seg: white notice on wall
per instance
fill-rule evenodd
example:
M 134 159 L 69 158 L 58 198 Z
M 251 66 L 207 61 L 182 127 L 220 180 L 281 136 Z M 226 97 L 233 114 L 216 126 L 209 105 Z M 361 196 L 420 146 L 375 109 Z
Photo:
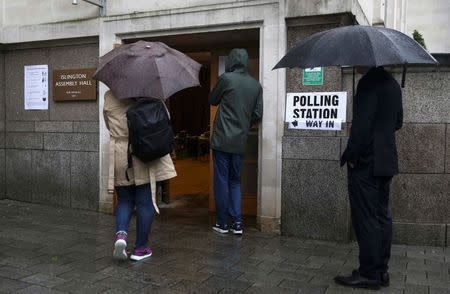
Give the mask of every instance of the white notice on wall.
M 24 98 L 25 110 L 48 110 L 48 65 L 34 65 L 30 66 L 24 66 Z
M 218 74 L 219 76 L 223 74 L 224 72 L 225 74 L 225 68 L 227 56 L 219 56 L 219 61 Z
M 346 121 L 347 92 L 313 92 L 309 93 L 287 93 L 285 121 L 288 122 L 290 129 L 333 130 L 342 130 L 342 123 Z

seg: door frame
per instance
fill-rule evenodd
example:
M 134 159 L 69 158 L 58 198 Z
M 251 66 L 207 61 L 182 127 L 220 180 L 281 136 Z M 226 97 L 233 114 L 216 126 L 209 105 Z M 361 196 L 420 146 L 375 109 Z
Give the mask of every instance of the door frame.
M 261 126 L 259 130 L 257 220 L 258 227 L 263 231 L 280 232 L 281 200 L 281 189 L 282 137 L 284 130 L 284 112 L 286 89 L 286 70 L 271 71 L 273 67 L 286 51 L 286 26 L 283 8 L 276 3 L 268 1 L 256 2 L 250 2 L 228 3 L 205 7 L 194 7 L 172 11 L 147 12 L 130 15 L 112 16 L 103 18 L 100 23 L 100 57 L 110 51 L 115 43 L 122 43 L 124 39 L 145 38 L 160 36 L 197 33 L 256 28 L 260 30 L 260 65 L 259 76 L 264 91 L 263 96 L 265 112 Z M 100 119 L 100 211 L 111 211 L 112 200 L 106 189 L 108 157 L 108 145 L 109 139 L 103 119 L 103 112 L 99 111 Z M 99 91 L 99 97 L 103 97 L 108 88 L 100 82 Z M 103 99 L 99 98 L 99 105 L 100 111 L 103 107 Z
M 258 196 L 256 192 L 256 199 L 253 197 L 246 197 L 243 190 L 242 185 L 244 184 L 243 179 L 242 173 L 241 174 L 241 211 L 243 215 L 250 216 L 257 216 L 257 206 Z M 220 65 L 219 66 L 221 56 L 225 56 L 229 53 L 230 49 L 224 49 L 211 52 L 211 90 L 212 90 L 217 81 L 219 76 L 218 72 Z M 214 178 L 213 157 L 212 150 L 210 150 L 210 179 L 209 212 L 215 212 L 215 208 L 214 189 L 213 182 Z M 255 55 L 258 62 L 258 73 L 256 78 L 259 79 L 259 58 L 260 49 L 255 47 L 251 48 L 247 48 L 243 46 L 239 48 L 243 48 L 247 50 L 249 55 L 249 60 L 255 59 Z M 211 106 L 210 119 L 210 132 L 212 136 L 213 130 L 213 124 L 217 106 Z M 244 166 L 251 160 L 245 157 L 242 169 L 244 173 Z M 256 161 L 256 173 L 258 178 L 258 168 L 258 158 Z M 258 183 L 256 183 L 256 190 L 258 190 Z M 258 31 L 258 42 L 260 38 Z M 230 47 L 239 47 L 237 45 Z M 259 134 L 258 132 L 258 142 L 259 140 Z

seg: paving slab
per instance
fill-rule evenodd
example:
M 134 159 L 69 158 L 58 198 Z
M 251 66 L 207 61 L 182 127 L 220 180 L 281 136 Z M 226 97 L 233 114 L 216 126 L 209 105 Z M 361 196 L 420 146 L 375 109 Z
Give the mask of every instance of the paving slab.
M 137 262 L 118 262 L 111 259 L 114 233 L 114 216 L 96 212 L 26 203 L 9 200 L 0 200 L 0 214 L 2 218 L 0 245 L 0 293 L 176 293 L 234 293 L 288 293 L 327 294 L 338 293 L 371 293 L 372 291 L 350 289 L 334 284 L 334 275 L 350 273 L 358 264 L 358 249 L 354 242 L 350 244 L 299 239 L 292 237 L 269 235 L 250 227 L 241 239 L 231 235 L 218 235 L 210 230 L 210 224 L 187 222 L 163 216 L 168 212 L 162 211 L 162 216 L 155 219 L 150 240 L 155 255 L 145 261 Z M 450 287 L 450 250 L 438 247 L 394 245 L 390 266 L 391 286 L 376 292 L 383 294 L 448 294 Z M 130 244 L 135 240 L 134 219 L 130 226 Z

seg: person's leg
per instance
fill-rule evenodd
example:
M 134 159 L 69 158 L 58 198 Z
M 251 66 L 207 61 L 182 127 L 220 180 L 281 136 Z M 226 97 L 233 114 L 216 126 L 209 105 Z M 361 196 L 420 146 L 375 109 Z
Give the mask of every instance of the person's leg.
M 115 187 L 118 197 L 117 201 L 116 220 L 116 232 L 120 232 L 122 231 L 127 233 L 128 231 L 129 223 L 131 219 L 133 210 L 135 205 L 134 190 L 134 186 L 124 186 L 120 187 Z
M 146 184 L 144 185 L 140 185 L 135 187 L 136 211 L 136 243 L 134 247 L 139 248 L 148 247 L 148 236 L 150 232 L 154 214 L 154 209 L 152 201 L 151 190 L 150 184 Z
M 379 280 L 378 266 L 380 262 L 381 240 L 381 228 L 378 217 L 379 211 L 379 186 L 378 182 L 371 174 L 371 166 L 357 168 L 353 170 L 349 171 L 349 192 L 353 227 L 354 227 L 360 251 L 359 256 L 360 265 L 359 269 L 360 275 L 366 278 L 374 280 Z
M 235 234 L 242 234 L 242 230 L 241 201 L 241 195 L 240 178 L 242 165 L 244 156 L 239 154 L 232 154 L 231 159 L 229 171 L 228 185 L 230 198 L 229 199 L 228 213 L 233 223 L 233 227 L 232 229 Z
M 383 278 L 381 279 L 385 286 L 389 286 L 389 279 L 387 275 L 388 269 L 388 265 L 391 253 L 392 233 L 392 220 L 391 213 L 389 205 L 389 201 L 390 185 L 392 177 L 384 177 L 379 179 L 380 183 L 379 197 L 380 201 L 379 214 L 379 219 L 381 227 L 382 235 L 380 259 L 379 271 Z
M 150 232 L 154 214 L 154 209 L 152 201 L 151 190 L 150 184 L 135 186 L 136 219 L 136 238 L 135 249 L 132 256 L 129 257 L 133 260 L 140 260 L 148 257 L 152 254 L 151 250 L 148 246 L 148 236 Z
M 213 150 L 214 164 L 214 190 L 216 209 L 216 224 L 218 227 L 215 226 L 214 229 L 219 232 L 224 233 L 228 232 L 228 210 L 229 200 L 228 183 L 230 163 L 230 154 L 221 151 Z
M 118 259 L 127 259 L 127 255 L 126 251 L 129 223 L 131 218 L 135 203 L 134 194 L 134 186 L 125 186 L 123 187 L 116 187 L 118 202 L 117 201 L 116 220 L 116 239 L 114 247 L 113 256 Z

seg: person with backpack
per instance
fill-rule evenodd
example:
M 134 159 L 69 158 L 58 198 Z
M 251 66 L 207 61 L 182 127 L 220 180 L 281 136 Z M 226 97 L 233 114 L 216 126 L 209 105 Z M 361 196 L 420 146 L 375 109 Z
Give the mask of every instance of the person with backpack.
M 156 202 L 156 181 L 163 181 L 177 176 L 170 154 L 158 152 L 152 157 L 149 151 L 156 143 L 163 141 L 151 128 L 158 128 L 169 139 L 171 131 L 167 132 L 168 113 L 162 100 L 147 100 L 148 104 L 134 99 L 117 99 L 112 92 L 107 91 L 104 98 L 104 119 L 110 134 L 108 193 L 117 193 L 116 228 L 116 240 L 114 246 L 113 256 L 117 259 L 125 261 L 128 257 L 127 252 L 128 230 L 133 211 L 136 207 L 136 236 L 135 247 L 130 259 L 135 261 L 150 257 L 152 253 L 148 240 L 155 210 L 158 214 L 159 212 Z M 134 131 L 133 136 L 137 134 L 141 138 L 129 138 L 129 127 Z M 150 127 L 145 128 L 138 124 L 143 121 L 150 121 Z M 132 147 L 136 142 L 147 147 L 137 149 Z M 149 110 L 153 111 L 150 115 L 145 113 Z M 145 135 L 142 135 L 142 130 L 147 130 Z M 136 123 L 136 117 L 142 119 Z
M 240 174 L 250 128 L 261 121 L 263 112 L 262 88 L 259 82 L 248 73 L 248 52 L 244 49 L 233 49 L 227 58 L 225 66 L 225 73 L 220 76 L 210 96 L 210 104 L 218 107 L 214 122 L 213 132 L 210 146 L 213 151 L 214 169 L 214 189 L 216 209 L 216 223 L 212 230 L 221 233 L 229 233 L 230 223 L 232 232 L 236 235 L 242 235 L 243 231 L 242 227 L 241 206 Z

